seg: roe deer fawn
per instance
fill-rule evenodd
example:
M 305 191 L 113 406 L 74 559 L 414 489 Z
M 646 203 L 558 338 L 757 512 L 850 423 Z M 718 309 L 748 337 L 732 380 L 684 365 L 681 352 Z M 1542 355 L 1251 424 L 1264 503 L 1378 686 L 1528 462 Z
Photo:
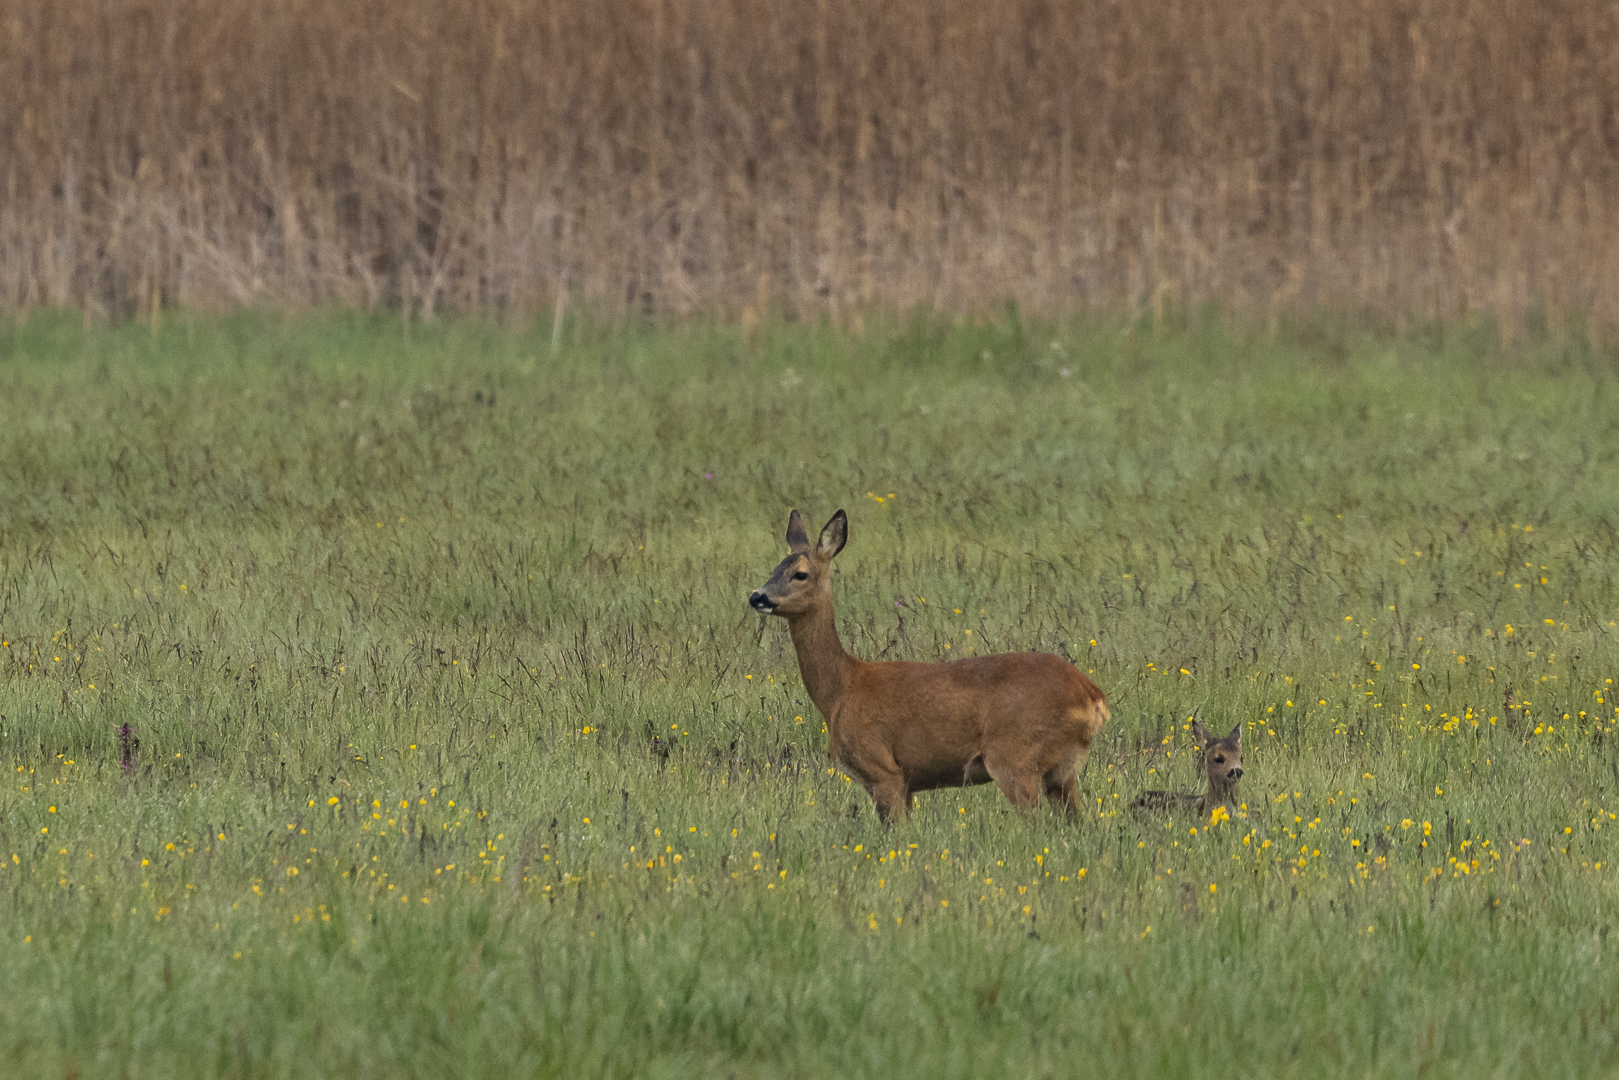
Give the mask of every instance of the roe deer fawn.
M 811 545 L 800 512 L 792 510 L 785 539 L 791 552 L 748 600 L 753 610 L 786 618 L 807 692 L 826 720 L 831 757 L 867 789 L 884 823 L 909 814 L 914 791 L 995 782 L 1018 810 L 1026 814 L 1037 807 L 1042 792 L 1072 818 L 1078 813 L 1077 785 L 1091 742 L 1110 715 L 1104 693 L 1083 674 L 1058 656 L 1033 651 L 936 663 L 859 661 L 846 653 L 837 634 L 831 586 L 831 562 L 847 542 L 847 517 L 840 508 Z
M 1202 745 L 1207 786 L 1202 794 L 1191 792 L 1145 791 L 1132 802 L 1132 809 L 1192 807 L 1201 815 L 1211 814 L 1217 806 L 1225 806 L 1228 812 L 1235 810 L 1236 785 L 1243 775 L 1243 766 L 1240 723 L 1222 739 L 1211 734 L 1200 721 L 1193 720 L 1193 730 Z

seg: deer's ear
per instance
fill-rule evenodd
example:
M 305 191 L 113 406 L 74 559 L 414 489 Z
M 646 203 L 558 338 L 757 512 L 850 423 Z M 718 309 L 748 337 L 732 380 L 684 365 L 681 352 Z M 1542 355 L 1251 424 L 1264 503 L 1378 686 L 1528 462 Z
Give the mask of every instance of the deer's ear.
M 1207 745 L 1215 740 L 1198 718 L 1192 720 L 1192 730 L 1201 743 Z
M 1242 725 L 1240 721 L 1226 738 L 1234 743 L 1240 748 L 1242 732 Z
M 848 524 L 845 510 L 839 509 L 823 528 L 817 544 L 816 555 L 822 559 L 831 561 L 846 545 Z
M 785 538 L 791 553 L 798 554 L 808 553 L 810 544 L 803 518 L 798 509 L 793 509 L 790 514 Z

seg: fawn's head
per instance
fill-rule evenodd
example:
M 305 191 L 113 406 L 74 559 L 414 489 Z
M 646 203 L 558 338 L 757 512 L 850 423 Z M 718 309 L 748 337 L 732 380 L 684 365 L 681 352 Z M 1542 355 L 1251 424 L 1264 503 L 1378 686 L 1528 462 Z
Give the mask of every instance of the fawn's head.
M 839 509 L 822 530 L 818 540 L 812 546 L 799 511 L 791 511 L 786 534 L 790 554 L 778 564 L 765 584 L 749 595 L 749 605 L 758 612 L 790 618 L 808 611 L 830 588 L 831 560 L 841 551 L 847 541 L 847 518 L 843 510 Z
M 1232 787 L 1243 775 L 1241 736 L 1240 722 L 1225 737 L 1219 737 L 1209 732 L 1200 721 L 1193 720 L 1193 731 L 1202 744 L 1207 777 L 1211 785 L 1218 787 Z

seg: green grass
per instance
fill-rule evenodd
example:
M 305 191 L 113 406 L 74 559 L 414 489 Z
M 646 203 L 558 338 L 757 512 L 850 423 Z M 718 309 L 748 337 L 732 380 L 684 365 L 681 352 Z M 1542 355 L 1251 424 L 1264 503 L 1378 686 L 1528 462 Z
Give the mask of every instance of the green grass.
M 1619 810 L 1614 745 L 1619 649 L 1619 380 L 1608 358 L 1552 351 L 1500 358 L 1464 331 L 1363 339 L 1320 332 L 1255 346 L 1208 328 L 1172 335 L 1021 325 L 1012 313 L 979 326 L 921 319 L 852 334 L 779 326 L 756 342 L 726 328 L 574 332 L 554 359 L 547 330 L 412 326 L 353 317 L 170 319 L 159 332 L 39 319 L 0 332 L 0 764 L 9 778 L 0 794 L 0 1055 L 10 1075 L 165 1076 L 1589 1076 L 1619 1068 L 1619 948 L 1611 948 Z M 865 795 L 832 768 L 784 631 L 744 607 L 777 559 L 791 506 L 820 523 L 841 505 L 852 518 L 835 591 L 845 643 L 861 657 L 936 659 L 1034 647 L 1070 656 L 1110 694 L 1113 714 L 1084 775 L 1085 820 L 1020 819 L 993 787 L 924 794 L 910 823 L 885 832 Z M 1228 822 L 1133 817 L 1121 808 L 1140 788 L 1196 785 L 1187 719 L 1195 706 L 1216 726 L 1245 725 L 1244 809 Z M 127 723 L 140 743 L 126 769 L 116 729 Z

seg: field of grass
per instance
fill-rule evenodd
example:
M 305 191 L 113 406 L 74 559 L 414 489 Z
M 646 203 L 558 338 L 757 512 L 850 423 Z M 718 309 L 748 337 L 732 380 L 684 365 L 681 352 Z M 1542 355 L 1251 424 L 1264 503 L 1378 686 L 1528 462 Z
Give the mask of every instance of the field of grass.
M 1619 940 L 1612 949 L 1618 832 L 1619 382 L 1610 360 L 1551 352 L 1499 357 L 1462 329 L 1389 340 L 1297 333 L 1288 344 L 1249 344 L 1212 329 L 1168 337 L 1089 326 L 1029 327 L 1009 314 L 993 324 L 897 323 L 857 336 L 810 328 L 571 331 L 553 358 L 548 334 L 341 317 L 188 319 L 110 331 L 42 317 L 0 333 L 0 821 L 0 1059 L 14 1076 L 1371 1076 L 1592 1075 L 1619 1068 Z M 835 591 L 845 644 L 862 657 L 938 659 L 1036 647 L 1070 657 L 1111 695 L 1112 715 L 1083 776 L 1084 820 L 1021 819 L 993 787 L 922 795 L 911 821 L 885 832 L 863 792 L 832 768 L 781 622 L 762 622 L 744 603 L 784 551 L 780 533 L 794 505 L 819 524 L 842 505 L 852 521 Z M 1244 807 L 1223 823 L 1128 813 L 1138 789 L 1195 785 L 1189 715 L 1245 736 Z

